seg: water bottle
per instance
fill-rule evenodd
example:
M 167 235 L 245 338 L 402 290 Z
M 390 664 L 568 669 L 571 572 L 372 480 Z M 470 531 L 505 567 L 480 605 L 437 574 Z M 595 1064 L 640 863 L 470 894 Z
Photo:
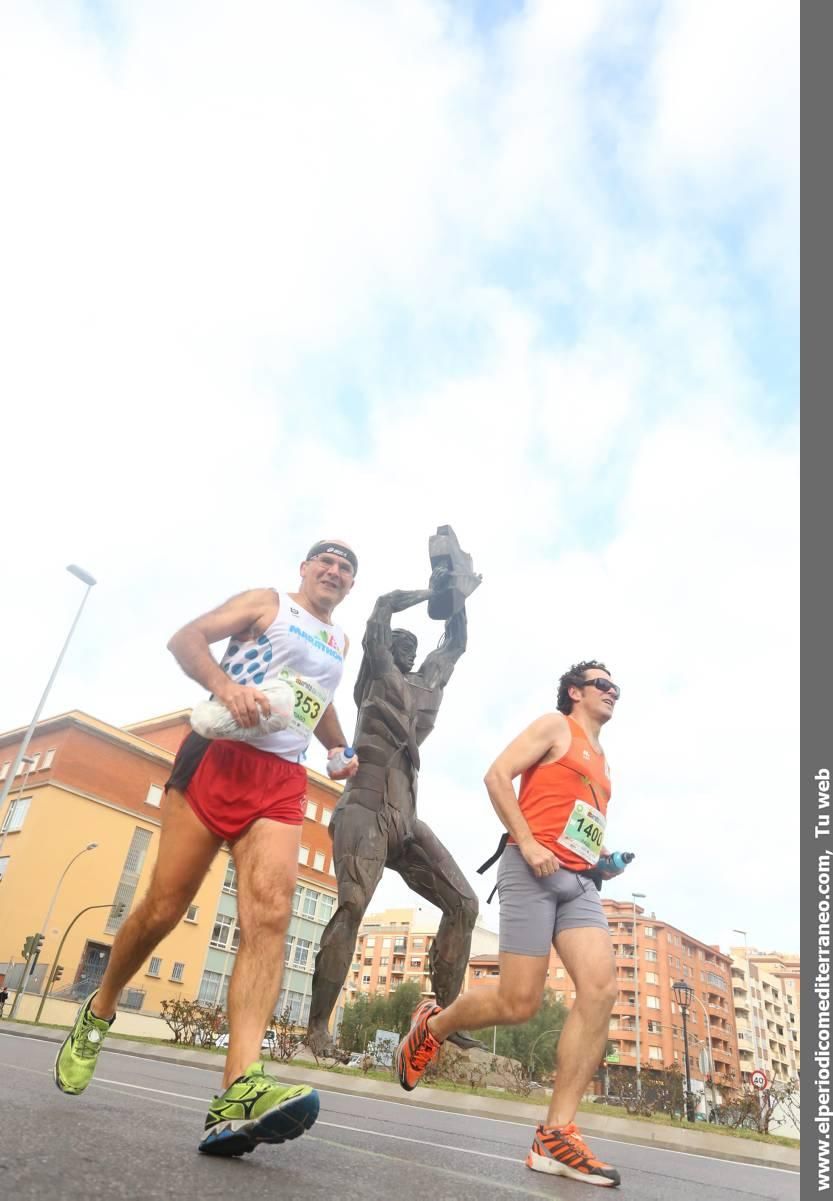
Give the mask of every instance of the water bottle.
M 355 755 L 355 749 L 348 746 L 327 760 L 327 772 L 330 777 L 346 768 Z
M 600 857 L 594 869 L 581 873 L 590 878 L 600 892 L 604 880 L 601 873 L 612 873 L 620 874 L 624 869 L 635 857 L 635 853 L 618 851 L 608 855 Z
M 610 872 L 621 873 L 624 869 L 635 857 L 635 853 L 617 851 L 609 855 L 601 856 L 597 862 L 597 869 L 606 872 Z

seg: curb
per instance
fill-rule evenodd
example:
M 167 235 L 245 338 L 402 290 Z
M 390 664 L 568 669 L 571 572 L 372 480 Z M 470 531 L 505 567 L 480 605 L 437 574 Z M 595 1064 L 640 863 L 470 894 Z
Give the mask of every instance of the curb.
M 741 1139 L 728 1140 L 723 1136 L 675 1129 L 627 1119 L 581 1113 L 579 1122 L 585 1132 L 631 1144 L 710 1157 L 735 1162 L 796 1172 L 800 1171 L 800 1150 Z M 361 1078 L 339 1077 L 326 1070 L 301 1068 L 288 1064 L 280 1064 L 281 1076 L 309 1084 L 321 1090 L 414 1105 L 425 1109 L 456 1112 L 517 1123 L 537 1125 L 541 1118 L 541 1106 L 517 1102 L 508 1106 L 500 1100 L 425 1089 L 405 1095 L 397 1084 Z M 202 1050 L 167 1049 L 120 1039 L 107 1042 L 106 1050 L 111 1053 L 222 1072 L 222 1059 Z M 10 1024 L 0 1019 L 0 1033 L 47 1043 L 61 1043 L 66 1036 L 62 1031 L 39 1028 L 22 1023 Z M 727 1140 L 732 1143 L 731 1152 L 726 1145 Z

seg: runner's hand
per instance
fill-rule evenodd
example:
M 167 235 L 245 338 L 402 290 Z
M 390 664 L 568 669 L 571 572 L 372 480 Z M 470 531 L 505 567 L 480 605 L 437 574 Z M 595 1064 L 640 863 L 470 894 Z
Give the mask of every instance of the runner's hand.
M 271 711 L 269 700 L 264 694 L 254 687 L 241 685 L 231 682 L 220 692 L 215 693 L 216 697 L 230 712 L 239 726 L 246 728 L 252 728 L 258 724 L 262 716 L 266 717 L 270 715 Z
M 340 770 L 331 774 L 330 778 L 334 780 L 345 780 L 351 777 L 357 773 L 359 765 L 358 755 L 354 753 L 348 763 Z M 335 747 L 328 750 L 328 760 L 347 749 L 344 747 Z
M 525 860 L 537 877 L 545 877 L 553 874 L 559 869 L 560 865 L 555 855 L 548 849 L 533 839 L 531 839 L 519 847 Z

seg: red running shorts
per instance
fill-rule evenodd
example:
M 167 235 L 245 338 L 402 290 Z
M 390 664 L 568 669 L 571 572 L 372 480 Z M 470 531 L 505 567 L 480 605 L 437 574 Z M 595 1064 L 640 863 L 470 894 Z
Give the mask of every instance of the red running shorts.
M 240 742 L 225 740 L 207 740 L 192 732 L 185 739 L 178 752 L 166 787 L 181 791 L 201 823 L 219 838 L 232 842 L 243 834 L 254 821 L 264 818 L 289 825 L 302 825 L 307 778 L 303 766 Z

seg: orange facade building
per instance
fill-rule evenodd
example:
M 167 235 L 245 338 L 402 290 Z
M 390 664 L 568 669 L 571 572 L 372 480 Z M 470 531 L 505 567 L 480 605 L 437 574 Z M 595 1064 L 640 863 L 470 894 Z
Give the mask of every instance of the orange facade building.
M 42 992 L 60 944 L 61 977 L 51 994 L 76 1000 L 93 990 L 108 961 L 115 933 L 147 886 L 156 855 L 163 790 L 178 746 L 189 729 L 188 710 L 119 728 L 75 711 L 39 723 L 0 816 L 0 980 L 12 991 L 22 977 L 22 951 L 28 935 L 44 933 L 44 944 L 25 991 Z M 122 1008 L 157 1016 L 162 999 L 224 1000 L 239 938 L 233 865 L 227 849 L 222 847 L 182 923 L 164 940 L 122 993 Z M 305 1023 L 317 944 L 336 902 L 331 843 L 327 827 L 342 786 L 310 770 L 297 885 L 286 949 L 286 963 L 280 1008 L 287 1004 L 297 1022 Z M 0 734 L 0 779 L 5 779 L 16 757 L 23 730 Z

